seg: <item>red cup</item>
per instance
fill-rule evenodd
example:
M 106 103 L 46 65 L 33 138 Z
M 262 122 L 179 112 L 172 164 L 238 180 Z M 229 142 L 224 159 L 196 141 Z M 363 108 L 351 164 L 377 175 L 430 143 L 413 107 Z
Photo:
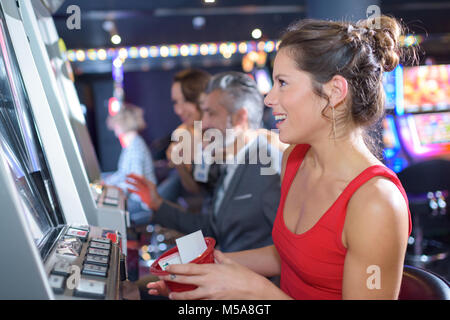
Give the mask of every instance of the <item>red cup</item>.
M 207 248 L 203 253 L 203 254 L 188 263 L 205 264 L 210 263 L 214 263 L 214 249 L 216 242 L 214 238 L 209 237 L 205 237 Z M 158 276 L 162 276 L 169 275 L 169 273 L 161 269 L 159 264 L 159 260 L 172 254 L 178 252 L 178 248 L 174 247 L 166 252 L 162 255 L 151 265 L 150 270 L 151 274 Z M 197 286 L 169 281 L 165 281 L 165 282 L 169 289 L 173 292 L 181 292 L 195 290 Z

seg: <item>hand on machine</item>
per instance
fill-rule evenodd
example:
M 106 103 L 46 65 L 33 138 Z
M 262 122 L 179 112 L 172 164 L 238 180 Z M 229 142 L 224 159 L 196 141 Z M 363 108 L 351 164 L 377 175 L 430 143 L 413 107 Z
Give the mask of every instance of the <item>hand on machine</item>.
M 163 200 L 157 192 L 156 185 L 142 176 L 134 174 L 129 174 L 131 175 L 127 175 L 127 179 L 126 182 L 131 185 L 133 189 L 128 188 L 128 191 L 131 193 L 137 194 L 141 199 L 150 209 L 154 210 L 158 210 L 161 205 Z

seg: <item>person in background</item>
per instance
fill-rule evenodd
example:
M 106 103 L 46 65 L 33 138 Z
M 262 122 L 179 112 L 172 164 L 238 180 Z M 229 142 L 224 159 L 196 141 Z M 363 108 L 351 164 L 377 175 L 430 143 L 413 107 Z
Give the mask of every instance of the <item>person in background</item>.
M 236 72 L 225 72 L 213 76 L 206 89 L 204 99 L 201 105 L 202 113 L 202 129 L 206 132 L 210 130 L 220 133 L 223 139 L 216 156 L 223 155 L 220 167 L 221 175 L 215 186 L 208 214 L 192 214 L 183 211 L 158 193 L 154 184 L 142 177 L 130 174 L 129 183 L 134 187 L 129 191 L 139 195 L 154 212 L 152 222 L 185 233 L 190 233 L 201 229 L 204 235 L 214 237 L 222 251 L 227 252 L 263 247 L 272 243 L 271 232 L 280 194 L 280 179 L 281 151 L 269 142 L 270 134 L 260 134 L 260 129 L 263 110 L 263 98 L 257 88 L 256 82 L 244 73 Z M 268 161 L 263 163 L 261 152 L 265 152 Z M 227 158 L 234 161 L 223 161 Z M 229 132 L 234 131 L 233 137 Z
M 137 195 L 129 194 L 127 190 L 129 186 L 126 182 L 126 176 L 132 173 L 144 176 L 150 181 L 157 183 L 156 179 L 151 153 L 144 139 L 139 135 L 139 131 L 145 128 L 146 124 L 143 115 L 144 113 L 142 109 L 129 103 L 124 103 L 122 108 L 116 115 L 107 117 L 107 125 L 110 130 L 114 131 L 114 133 L 119 140 L 122 147 L 122 150 L 119 158 L 117 171 L 103 179 L 105 184 L 120 187 L 128 196 L 128 209 L 131 221 L 135 221 L 143 219 L 147 220 L 150 213 L 145 211 L 147 207 Z M 144 214 L 144 217 L 139 216 Z
M 402 49 L 400 42 L 402 28 L 394 18 L 382 16 L 355 23 L 305 19 L 292 26 L 282 37 L 274 63 L 273 78 L 275 84 L 265 99 L 266 105 L 272 108 L 282 141 L 291 145 L 283 154 L 281 199 L 272 233 L 274 245 L 252 250 L 229 253 L 215 252 L 215 264 L 173 264 L 164 269 L 170 274 L 160 279 L 198 286 L 194 291 L 169 293 L 170 299 L 294 299 L 309 300 L 334 299 L 398 299 L 408 238 L 412 228 L 406 193 L 397 176 L 378 159 L 367 131 L 384 113 L 383 72 L 393 70 L 398 65 Z M 169 294 L 163 281 L 148 283 L 149 294 Z M 266 276 L 281 275 L 280 288 L 269 282 Z
M 200 98 L 211 76 L 210 74 L 202 70 L 196 69 L 186 69 L 177 73 L 174 77 L 171 89 L 171 96 L 175 113 L 179 117 L 182 122 L 175 130 L 188 130 L 192 138 L 194 134 L 194 121 L 201 121 L 202 115 L 200 108 Z M 170 167 L 176 168 L 169 175 L 158 187 L 158 192 L 166 199 L 175 203 L 179 196 L 183 194 L 183 191 L 187 191 L 192 194 L 197 194 L 201 191 L 199 186 L 192 178 L 192 164 L 181 164 L 175 165 L 171 160 L 172 149 L 176 146 L 177 142 L 172 142 L 169 146 L 166 152 L 166 156 Z

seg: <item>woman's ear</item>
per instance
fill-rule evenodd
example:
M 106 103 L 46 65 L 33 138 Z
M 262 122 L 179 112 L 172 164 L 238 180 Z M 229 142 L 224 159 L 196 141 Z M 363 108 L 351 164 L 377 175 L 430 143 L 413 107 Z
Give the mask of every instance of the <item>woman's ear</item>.
M 329 98 L 329 106 L 334 107 L 339 107 L 345 100 L 348 94 L 348 82 L 343 76 L 339 75 L 335 75 L 333 78 L 324 85 L 325 92 L 326 92 Z

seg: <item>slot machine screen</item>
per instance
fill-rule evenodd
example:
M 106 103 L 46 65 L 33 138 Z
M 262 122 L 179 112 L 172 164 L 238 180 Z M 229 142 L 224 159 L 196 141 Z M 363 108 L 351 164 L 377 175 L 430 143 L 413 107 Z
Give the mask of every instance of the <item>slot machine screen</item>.
M 423 146 L 437 144 L 446 144 L 450 143 L 450 112 L 446 112 L 444 113 L 435 113 L 415 115 L 413 117 L 419 140 L 420 144 Z
M 402 154 L 402 147 L 393 115 L 386 115 L 382 122 L 382 134 L 384 163 L 392 170 L 395 172 L 399 172 L 403 169 L 408 165 L 408 161 Z
M 2 146 L 2 150 L 10 169 L 11 174 L 16 185 L 16 187 L 20 195 L 22 204 L 22 209 L 25 213 L 25 217 L 32 235 L 33 239 L 38 246 L 47 233 L 51 231 L 52 226 L 47 216 L 38 213 L 44 211 L 43 207 L 36 196 L 36 192 L 33 192 L 32 187 L 32 183 L 29 178 L 25 175 L 17 158 L 7 144 L 3 141 Z M 3 139 L 3 137 L 0 133 L 1 138 Z
M 423 66 L 404 68 L 404 105 L 405 113 L 427 112 L 434 111 L 444 111 L 450 109 L 450 65 L 429 65 Z
M 395 77 L 395 71 L 390 71 L 392 72 L 384 72 L 383 77 L 383 86 L 385 94 L 385 108 L 389 110 L 391 110 L 395 108 L 396 98 Z
M 387 116 L 383 119 L 382 124 L 383 129 L 382 134 L 383 144 L 385 149 L 390 149 L 395 150 L 400 148 L 400 145 L 395 126 L 394 120 L 392 116 Z
M 58 222 L 55 206 L 57 201 L 47 191 L 51 188 L 45 158 L 33 118 L 27 94 L 23 84 L 14 52 L 10 48 L 10 41 L 3 23 L 3 17 L 0 12 L 0 152 L 8 164 L 10 171 L 21 201 L 21 208 L 33 238 L 39 249 L 43 244 L 44 240 Z

